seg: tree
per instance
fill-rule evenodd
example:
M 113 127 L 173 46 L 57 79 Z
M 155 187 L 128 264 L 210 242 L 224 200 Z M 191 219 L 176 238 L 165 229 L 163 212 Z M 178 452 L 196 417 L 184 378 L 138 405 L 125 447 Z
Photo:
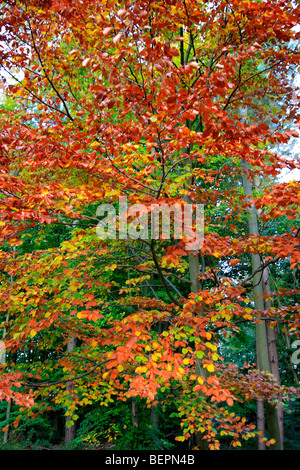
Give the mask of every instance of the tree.
M 16 109 L 1 114 L 1 238 L 2 300 L 8 315 L 6 348 L 13 353 L 26 348 L 48 352 L 47 367 L 31 378 L 24 365 L 7 364 L 3 371 L 3 393 L 14 397 L 20 405 L 32 405 L 32 396 L 41 401 L 50 388 L 56 402 L 67 408 L 68 424 L 73 426 L 78 408 L 94 401 L 107 404 L 115 397 L 123 401 L 138 395 L 149 408 L 175 394 L 182 433 L 176 437 L 181 442 L 196 435 L 212 449 L 219 448 L 219 436 L 230 436 L 233 446 L 241 446 L 240 439 L 253 436 L 254 425 L 231 411 L 235 401 L 264 400 L 272 405 L 298 392 L 274 382 L 264 352 L 258 361 L 259 370 L 253 365 L 224 364 L 219 350 L 224 337 L 238 333 L 239 325 L 247 322 L 261 331 L 261 312 L 273 325 L 283 321 L 292 333 L 300 322 L 298 306 L 264 308 L 261 277 L 266 267 L 289 258 L 290 269 L 299 269 L 298 224 L 299 189 L 295 183 L 275 184 L 258 195 L 242 190 L 242 176 L 249 181 L 258 176 L 275 178 L 283 168 L 295 169 L 299 164 L 267 149 L 270 144 L 287 142 L 296 133 L 281 128 L 281 115 L 299 124 L 298 110 L 289 78 L 297 66 L 299 56 L 290 40 L 299 38 L 294 30 L 300 7 L 290 2 L 217 1 L 200 3 L 193 0 L 80 2 L 73 5 L 63 1 L 2 1 L 1 67 L 14 82 L 6 82 L 5 93 L 16 101 Z M 176 238 L 174 217 L 173 236 L 169 239 L 143 231 L 154 204 L 171 208 L 176 203 L 179 208 L 204 205 L 205 220 L 204 241 L 194 251 L 187 243 L 189 234 Z M 139 217 L 133 212 L 125 227 L 119 214 L 117 227 L 139 236 L 98 239 L 102 214 L 96 211 L 101 201 L 115 215 L 125 199 L 129 208 L 139 202 Z M 53 248 L 21 252 L 22 238 L 46 226 L 70 228 L 69 238 Z M 248 205 L 262 210 L 261 220 L 266 224 L 285 214 L 294 223 L 289 232 L 272 232 L 267 236 L 251 231 L 243 233 L 240 223 L 248 221 Z M 252 123 L 244 122 L 239 111 L 247 105 Z M 245 270 L 242 259 L 250 255 L 256 262 Z M 70 338 L 77 338 L 76 346 L 65 352 Z M 23 394 L 12 394 L 13 387 L 21 385 Z M 8 276 L 15 276 L 14 286 L 9 285 Z M 269 426 L 269 445 L 275 439 Z M 276 111 L 271 107 L 275 96 L 277 101 Z

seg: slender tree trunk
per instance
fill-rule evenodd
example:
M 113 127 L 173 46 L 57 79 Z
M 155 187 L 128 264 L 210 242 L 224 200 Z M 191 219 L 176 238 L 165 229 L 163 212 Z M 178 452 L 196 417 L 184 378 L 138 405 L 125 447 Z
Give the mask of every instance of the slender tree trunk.
M 9 422 L 11 410 L 11 401 L 7 403 L 6 418 L 7 423 Z M 8 423 L 7 425 L 7 429 L 4 433 L 3 438 L 3 444 L 6 444 L 8 441 L 8 432 L 9 434 L 8 427 Z
M 272 373 L 270 363 L 268 343 L 266 323 L 263 319 L 261 322 L 256 324 L 256 349 L 258 366 L 260 370 Z M 275 444 L 270 445 L 270 449 L 279 450 L 282 448 L 281 439 L 281 435 L 277 407 L 266 403 L 265 407 L 268 427 L 269 439 L 275 439 Z M 253 278 L 253 291 L 255 307 L 255 310 L 263 312 L 265 308 L 262 278 L 262 274 L 259 270 Z M 255 206 L 252 204 L 249 210 L 249 215 L 248 226 L 250 235 L 258 235 L 258 229 L 257 214 Z M 247 162 L 243 160 L 242 165 L 244 172 L 242 180 L 243 184 L 244 193 L 247 198 L 252 198 L 252 186 L 245 172 L 249 171 L 249 166 Z M 251 254 L 252 271 L 253 273 L 259 269 L 261 265 L 261 260 L 258 254 Z
M 3 444 L 5 444 L 8 442 L 9 430 L 9 422 L 11 411 L 11 401 L 7 403 L 6 415 L 6 419 L 7 425 L 6 423 L 7 430 L 4 432 L 3 437 Z M 6 355 L 5 344 L 3 344 L 4 352 L 3 350 L 3 355 L 2 360 L 3 358 L 3 363 L 6 363 L 7 359 Z M 5 338 L 6 334 L 6 328 L 4 328 L 3 335 L 3 339 Z M 6 319 L 6 323 L 8 323 L 9 319 L 9 314 L 7 314 Z M 10 276 L 10 283 L 12 283 L 14 279 L 13 280 L 13 276 Z
M 72 416 L 67 416 L 66 418 L 65 431 L 65 444 L 69 443 L 73 440 L 75 439 L 76 427 L 75 423 L 70 426 L 68 426 L 68 422 L 72 421 Z M 69 340 L 69 341 L 67 345 L 67 351 L 70 352 L 74 351 L 76 347 L 76 338 L 74 337 Z M 69 396 L 72 397 L 72 393 L 74 386 L 72 382 L 71 382 L 67 384 L 67 389 L 69 393 Z
M 199 278 L 201 271 L 200 266 L 199 257 L 198 253 L 194 254 L 190 254 L 188 257 L 189 271 L 190 285 L 191 293 L 197 293 L 202 288 Z M 204 435 L 200 431 L 192 438 L 195 444 L 198 449 L 203 450 L 208 450 L 208 443 L 206 439 L 203 439 Z M 202 367 L 201 360 L 197 358 L 195 372 L 197 376 L 201 376 L 207 378 L 209 374 L 206 369 Z M 189 195 L 185 195 L 184 198 L 185 202 L 190 203 L 192 202 Z M 188 172 L 192 171 L 192 166 L 190 162 L 186 166 Z M 191 129 L 191 122 L 188 120 L 186 124 L 189 129 Z M 191 150 L 191 147 L 187 147 L 187 153 L 189 154 Z M 203 396 L 203 392 L 200 392 L 200 396 Z M 193 183 L 190 179 L 189 184 Z
M 158 411 L 158 406 L 156 405 L 152 407 L 150 417 L 151 428 L 153 436 L 152 438 L 154 446 L 159 443 L 159 436 L 160 432 L 159 427 L 160 423 Z
M 270 365 L 271 372 L 276 379 L 279 386 L 280 384 L 280 374 L 278 356 L 277 345 L 276 338 L 275 329 L 271 328 L 267 322 L 266 327 L 268 346 Z M 266 268 L 263 272 L 262 278 L 264 297 L 265 309 L 268 309 L 272 307 L 271 294 L 270 286 L 268 269 Z M 280 436 L 280 441 L 281 445 L 280 450 L 283 450 L 284 429 L 283 428 L 283 407 L 280 403 L 277 408 L 277 412 L 279 424 Z M 278 400 L 282 399 L 278 395 Z
M 160 420 L 158 404 L 157 404 L 152 407 L 150 415 L 150 423 L 152 434 L 153 445 L 156 446 L 158 443 L 160 431 Z M 137 412 L 137 405 L 135 401 L 132 402 L 132 423 L 138 428 L 138 420 Z M 154 325 L 154 329 L 160 336 L 164 329 L 164 326 L 162 322 L 158 322 Z M 142 295 L 145 297 L 149 294 L 149 289 L 148 285 L 144 285 L 141 290 L 142 290 Z M 151 252 L 148 245 L 143 248 L 147 252 Z M 137 262 L 141 261 L 137 257 Z M 128 280 L 129 278 L 129 270 L 128 272 Z M 151 278 L 150 281 L 151 283 Z
M 140 427 L 139 426 L 138 406 L 137 402 L 134 396 L 132 399 L 131 413 L 132 421 L 132 425 L 136 428 Z
M 199 281 L 200 269 L 199 257 L 198 254 L 194 255 L 190 254 L 188 259 L 189 263 L 189 270 L 191 286 L 191 293 L 197 293 L 201 289 L 201 285 Z M 200 450 L 208 450 L 208 443 L 206 439 L 203 439 L 204 435 L 200 432 L 196 433 L 194 440 L 196 447 Z M 206 378 L 209 376 L 207 370 L 202 367 L 201 360 L 197 359 L 195 374 L 199 376 Z M 200 395 L 203 395 L 201 391 Z
M 265 425 L 264 406 L 263 401 L 259 400 L 258 399 L 256 403 L 257 411 L 257 429 L 260 434 L 259 433 L 258 446 L 258 450 L 264 450 L 266 449 L 265 442 L 261 439 L 265 437 Z

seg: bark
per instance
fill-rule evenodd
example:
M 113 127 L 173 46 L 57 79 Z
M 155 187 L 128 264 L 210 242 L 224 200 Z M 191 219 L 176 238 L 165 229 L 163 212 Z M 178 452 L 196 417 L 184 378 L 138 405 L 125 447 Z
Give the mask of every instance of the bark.
M 270 363 L 268 343 L 266 323 L 263 319 L 261 322 L 256 324 L 256 351 L 259 370 L 272 373 Z M 265 405 L 268 428 L 269 439 L 275 439 L 275 444 L 271 445 L 270 449 L 278 450 L 282 448 L 281 439 L 281 435 L 278 415 L 276 406 L 266 403 Z M 253 293 L 255 306 L 255 310 L 263 312 L 265 308 L 263 290 L 262 276 L 261 272 L 258 272 L 253 278 Z M 250 235 L 259 235 L 256 207 L 252 204 L 249 210 L 248 230 Z M 242 167 L 244 171 L 242 180 L 243 184 L 244 194 L 247 198 L 252 198 L 252 186 L 247 176 L 246 172 L 249 171 L 249 166 L 246 161 L 242 161 Z M 252 273 L 260 269 L 261 261 L 259 254 L 251 254 Z
M 265 437 L 265 423 L 264 410 L 264 406 L 263 401 L 259 400 L 258 399 L 256 404 L 257 408 L 257 429 L 260 434 L 259 433 L 258 446 L 258 450 L 264 450 L 266 449 L 265 442 L 261 440 L 261 439 Z
M 11 410 L 11 401 L 7 403 L 6 417 L 6 421 L 7 423 L 9 422 Z M 8 429 L 7 429 L 4 433 L 3 438 L 3 444 L 6 444 L 8 441 L 8 433 L 9 433 Z M 8 428 L 8 423 L 7 425 L 6 424 L 7 428 Z
M 136 428 L 140 427 L 139 426 L 138 406 L 138 405 L 136 401 L 135 397 L 133 397 L 132 400 L 131 412 L 132 420 L 132 425 Z
M 158 410 L 158 406 L 157 404 L 152 407 L 150 415 L 150 423 L 152 434 L 153 445 L 156 446 L 157 442 L 158 444 L 160 429 L 159 431 L 160 426 L 160 422 Z M 135 427 L 139 427 L 138 426 L 137 405 L 133 397 L 132 408 L 132 423 Z M 158 332 L 159 336 L 163 331 L 163 327 L 162 322 L 158 322 L 153 328 Z M 147 285 L 142 288 L 142 294 L 145 298 L 147 296 L 149 291 Z M 144 249 L 147 251 L 150 251 L 147 245 Z
M 11 411 L 11 401 L 9 402 L 7 402 L 6 417 L 6 424 L 7 429 L 4 433 L 3 436 L 3 444 L 5 444 L 8 442 L 9 430 L 9 422 Z M 4 363 L 6 363 L 6 352 L 4 348 L 3 356 L 2 360 L 3 358 Z M 4 328 L 3 335 L 3 339 L 5 338 L 6 334 L 6 328 Z M 6 323 L 10 322 L 9 321 L 9 315 L 7 315 L 6 318 Z M 13 276 L 10 276 L 10 283 L 12 283 L 14 279 L 13 280 Z
M 68 416 L 66 417 L 65 430 L 65 444 L 67 444 L 71 442 L 71 441 L 75 439 L 76 427 L 75 423 L 70 426 L 68 426 L 68 422 L 72 421 L 72 416 Z M 76 338 L 74 337 L 69 340 L 69 341 L 67 345 L 67 351 L 70 352 L 74 351 L 76 347 Z M 74 387 L 73 382 L 71 382 L 67 384 L 67 389 L 69 393 L 69 397 L 71 398 L 72 396 L 72 392 Z
M 266 328 L 267 336 L 270 365 L 271 372 L 276 379 L 279 386 L 280 384 L 280 375 L 278 355 L 276 338 L 275 329 L 270 327 L 269 324 L 266 324 Z M 265 310 L 271 308 L 273 304 L 271 300 L 271 292 L 269 278 L 269 273 L 267 267 L 263 272 L 262 278 L 264 297 Z M 283 426 L 283 408 L 282 404 L 278 404 L 277 409 L 278 420 L 279 424 L 280 440 L 280 450 L 283 450 L 284 429 Z M 279 402 L 281 400 L 281 396 L 277 396 Z
M 158 407 L 156 404 L 153 408 L 152 406 L 150 417 L 151 428 L 153 436 L 153 442 L 155 446 L 158 441 L 159 441 L 159 420 Z
M 200 266 L 199 257 L 198 253 L 194 254 L 191 254 L 188 256 L 189 270 L 190 285 L 191 293 L 197 293 L 202 288 L 199 278 L 201 271 Z M 199 432 L 190 439 L 194 441 L 194 445 L 200 450 L 208 450 L 208 443 L 206 439 L 203 439 L 204 433 Z M 197 376 L 201 376 L 207 378 L 209 374 L 206 369 L 202 367 L 201 360 L 197 359 L 195 371 Z M 192 202 L 189 196 L 185 194 L 184 198 L 186 202 L 190 204 Z M 192 167 L 191 163 L 187 163 L 187 171 L 191 171 Z M 191 129 L 191 123 L 187 120 L 187 127 Z M 187 153 L 190 153 L 191 147 L 187 148 Z M 202 391 L 199 396 L 204 396 Z M 191 184 L 192 181 L 188 182 Z
M 70 426 L 67 425 L 67 423 L 73 418 L 69 416 L 67 416 L 66 419 L 65 436 L 65 444 L 67 444 L 71 442 L 71 441 L 75 439 L 76 428 L 75 423 Z
M 191 293 L 197 293 L 201 288 L 200 281 L 199 283 L 200 267 L 199 258 L 198 254 L 195 255 L 191 254 L 189 256 L 189 270 L 191 286 Z M 203 440 L 204 434 L 200 432 L 197 432 L 194 438 L 194 445 L 200 450 L 208 450 L 208 443 L 206 439 Z M 195 371 L 196 375 L 206 378 L 209 376 L 207 370 L 202 367 L 201 361 L 198 358 Z M 201 391 L 200 395 L 203 396 L 203 394 Z

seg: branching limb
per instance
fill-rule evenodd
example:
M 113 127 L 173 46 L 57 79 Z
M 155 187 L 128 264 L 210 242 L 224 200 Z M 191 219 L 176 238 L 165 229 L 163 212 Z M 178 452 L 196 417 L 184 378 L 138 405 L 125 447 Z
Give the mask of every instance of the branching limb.
M 38 383 L 28 382 L 23 382 L 25 386 L 36 387 L 46 387 L 59 384 L 72 382 L 77 380 L 92 373 L 93 372 L 99 367 L 104 364 L 110 361 L 110 359 L 102 361 L 99 363 L 95 364 L 95 366 L 89 370 L 79 375 L 66 379 L 62 379 L 55 381 L 46 381 Z

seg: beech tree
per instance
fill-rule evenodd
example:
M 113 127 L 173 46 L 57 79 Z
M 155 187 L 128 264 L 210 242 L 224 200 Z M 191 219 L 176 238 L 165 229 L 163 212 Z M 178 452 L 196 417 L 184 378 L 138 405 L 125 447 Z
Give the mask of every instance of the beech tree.
M 287 259 L 290 271 L 299 269 L 299 186 L 298 182 L 277 183 L 281 170 L 299 168 L 299 160 L 273 152 L 273 145 L 286 143 L 298 133 L 285 127 L 288 121 L 299 127 L 298 94 L 290 84 L 299 63 L 297 24 L 300 6 L 286 1 L 213 0 L 115 1 L 14 0 L 1 2 L 1 64 L 5 94 L 15 106 L 3 108 L 0 118 L 1 170 L 0 180 L 1 278 L 0 292 L 8 362 L 1 367 L 1 397 L 33 412 L 33 406 L 42 406 L 51 391 L 54 402 L 65 408 L 67 426 L 73 429 L 79 407 L 96 402 L 108 406 L 115 398 L 125 401 L 138 396 L 152 410 L 162 400 L 173 400 L 182 429 L 176 440 L 191 442 L 194 449 L 220 449 L 220 436 L 229 436 L 234 447 L 258 433 L 257 425 L 232 412 L 235 402 L 263 401 L 266 407 L 268 436 L 258 435 L 270 448 L 282 448 L 277 410 L 285 400 L 299 395 L 299 389 L 281 385 L 270 365 L 266 330 L 283 324 L 288 337 L 296 338 L 299 325 L 299 307 L 293 300 L 298 288 L 264 291 L 263 280 L 267 269 Z M 204 241 L 192 250 L 187 233 L 175 238 L 176 213 L 170 239 L 144 230 L 155 204 L 161 207 L 204 207 Z M 240 365 L 224 362 L 220 348 L 224 340 L 237 334 L 245 323 L 258 331 L 256 363 Z M 44 229 L 66 227 L 66 239 L 50 247 L 29 249 L 31 234 Z M 117 237 L 99 238 L 100 208 L 115 207 Z M 23 362 L 13 362 L 13 355 L 31 349 L 46 359 L 36 361 L 30 372 Z M 273 226 L 271 221 L 285 216 L 290 223 L 288 230 Z M 121 225 L 120 206 L 126 197 L 128 226 Z M 268 178 L 271 184 L 256 192 L 255 178 Z M 291 301 L 283 307 L 275 301 L 283 296 Z M 138 213 L 129 213 L 133 204 L 140 204 Z M 122 236 L 131 229 L 137 237 Z

